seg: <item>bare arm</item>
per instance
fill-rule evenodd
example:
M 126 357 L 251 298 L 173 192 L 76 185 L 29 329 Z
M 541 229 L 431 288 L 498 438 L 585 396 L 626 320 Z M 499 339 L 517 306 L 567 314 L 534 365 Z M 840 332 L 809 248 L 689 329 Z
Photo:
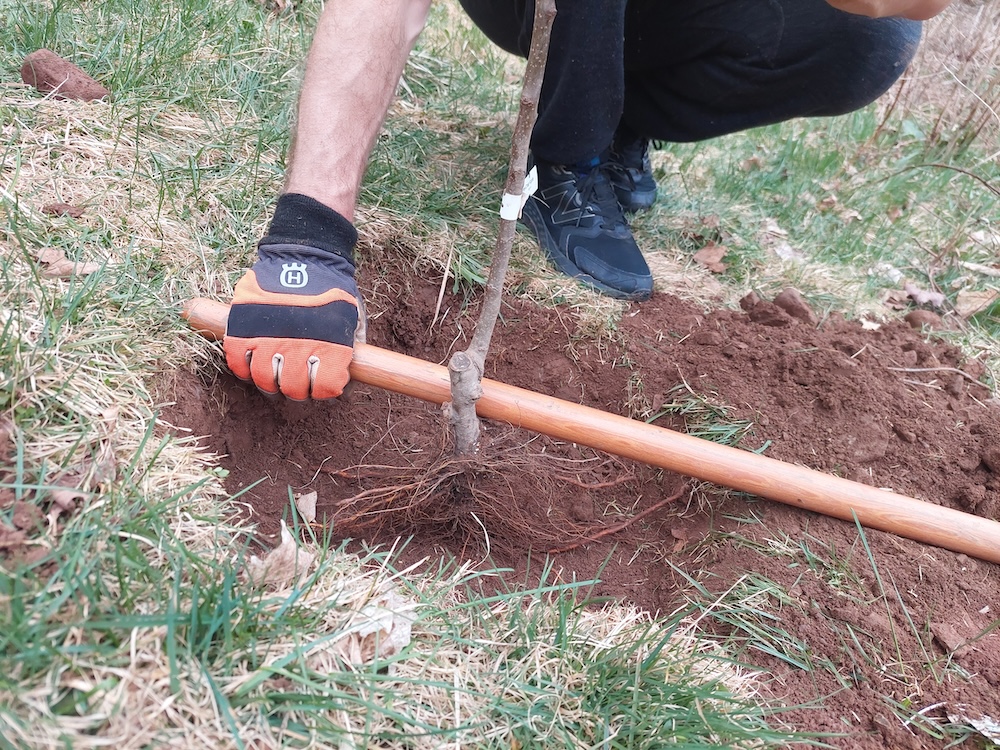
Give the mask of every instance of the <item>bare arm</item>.
M 926 20 L 938 14 L 951 4 L 952 0 L 826 0 L 830 5 L 840 10 L 860 15 L 878 18 L 894 16 L 906 18 L 913 20 Z
M 369 155 L 395 92 L 409 53 L 425 23 L 431 0 L 329 0 L 319 20 L 309 54 L 298 107 L 298 118 L 285 190 L 314 198 L 352 221 L 359 188 Z

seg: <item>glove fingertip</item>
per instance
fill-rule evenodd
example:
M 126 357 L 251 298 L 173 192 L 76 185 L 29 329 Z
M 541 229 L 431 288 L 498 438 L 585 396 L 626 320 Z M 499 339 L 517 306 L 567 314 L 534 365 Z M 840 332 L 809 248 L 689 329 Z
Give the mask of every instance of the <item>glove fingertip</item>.
M 353 347 L 334 344 L 328 344 L 322 348 L 322 356 L 316 358 L 315 368 L 312 372 L 312 398 L 318 400 L 336 398 L 342 395 L 350 379 L 349 367 L 353 356 Z
M 250 361 L 252 350 L 243 339 L 228 336 L 224 338 L 223 345 L 227 366 L 234 375 L 243 380 L 252 380 Z

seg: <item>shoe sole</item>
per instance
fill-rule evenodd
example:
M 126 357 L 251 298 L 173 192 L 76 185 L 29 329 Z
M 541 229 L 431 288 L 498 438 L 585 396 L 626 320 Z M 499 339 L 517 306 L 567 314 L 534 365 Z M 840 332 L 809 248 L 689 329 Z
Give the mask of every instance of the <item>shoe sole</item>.
M 608 286 L 580 269 L 566 256 L 560 250 L 545 227 L 544 220 L 533 199 L 529 199 L 522 211 L 521 221 L 534 235 L 539 245 L 548 258 L 559 271 L 577 280 L 607 296 L 617 299 L 633 301 L 643 301 L 649 299 L 651 291 L 628 292 Z

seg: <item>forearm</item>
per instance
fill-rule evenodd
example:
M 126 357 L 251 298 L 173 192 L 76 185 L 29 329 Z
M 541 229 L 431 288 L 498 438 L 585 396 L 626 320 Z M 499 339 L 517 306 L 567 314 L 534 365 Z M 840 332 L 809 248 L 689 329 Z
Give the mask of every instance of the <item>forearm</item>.
M 830 5 L 841 10 L 855 14 L 878 18 L 896 16 L 916 20 L 926 20 L 938 14 L 951 4 L 952 0 L 826 0 Z
M 299 102 L 296 129 L 285 186 L 285 191 L 310 196 L 352 220 L 359 187 L 371 151 L 395 92 L 409 53 L 425 22 L 430 0 L 330 0 L 321 16 L 309 54 Z

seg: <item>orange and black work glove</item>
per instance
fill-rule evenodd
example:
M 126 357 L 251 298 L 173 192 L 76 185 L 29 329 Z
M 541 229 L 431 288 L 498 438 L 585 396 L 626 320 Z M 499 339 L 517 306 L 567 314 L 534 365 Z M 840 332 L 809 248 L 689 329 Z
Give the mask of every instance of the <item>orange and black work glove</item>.
M 223 346 L 229 368 L 237 377 L 254 382 L 260 390 L 272 394 L 281 393 L 293 400 L 322 399 L 340 396 L 349 380 L 349 371 L 358 319 L 358 290 L 354 277 L 353 250 L 358 233 L 346 218 L 305 195 L 287 194 L 280 197 L 268 234 L 259 242 L 257 263 L 237 282 Z

